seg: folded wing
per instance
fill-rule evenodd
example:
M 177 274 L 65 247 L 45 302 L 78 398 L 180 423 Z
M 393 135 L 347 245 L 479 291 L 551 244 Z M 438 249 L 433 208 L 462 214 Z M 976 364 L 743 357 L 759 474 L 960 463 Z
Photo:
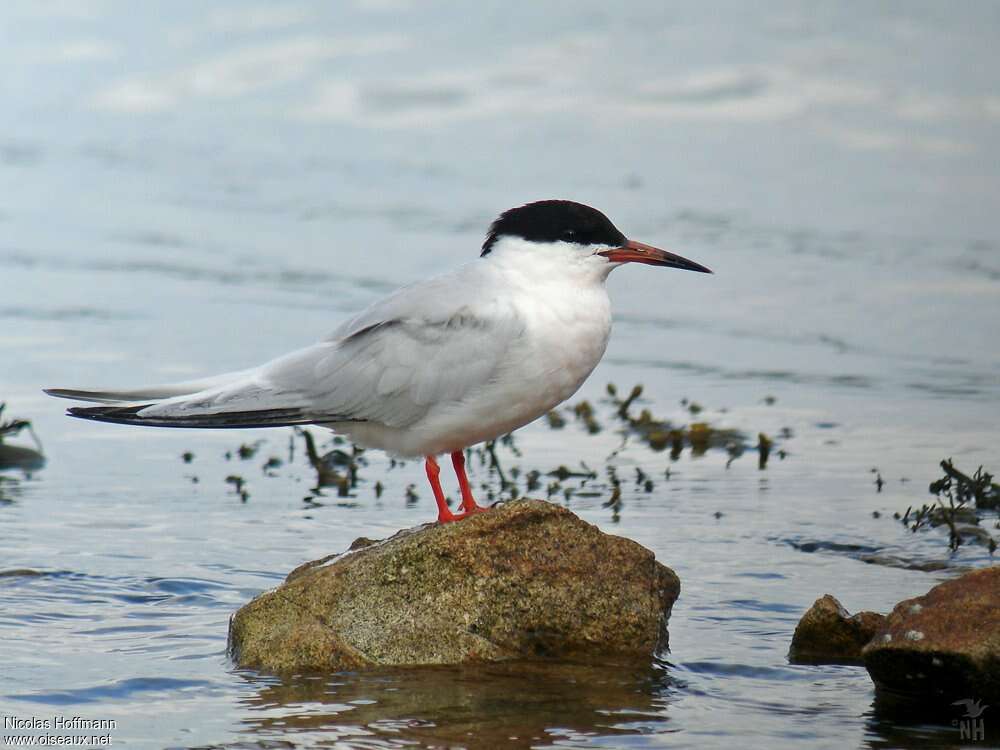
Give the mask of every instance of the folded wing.
M 341 327 L 329 339 L 284 356 L 258 368 L 202 381 L 133 391 L 83 391 L 52 389 L 51 395 L 112 403 L 108 406 L 71 408 L 69 415 L 92 420 L 155 426 L 211 428 L 237 428 L 366 421 L 402 429 L 419 421 L 432 408 L 447 408 L 449 404 L 458 404 L 489 384 L 513 356 L 524 325 L 517 315 L 494 300 L 457 305 L 455 300 L 429 304 L 425 292 L 406 288 Z

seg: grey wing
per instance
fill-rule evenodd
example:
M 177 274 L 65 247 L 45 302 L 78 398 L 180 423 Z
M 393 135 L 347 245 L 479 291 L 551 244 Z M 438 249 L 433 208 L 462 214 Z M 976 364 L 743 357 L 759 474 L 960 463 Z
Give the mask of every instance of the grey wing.
M 492 306 L 463 307 L 436 315 L 390 318 L 368 323 L 338 340 L 328 342 L 309 356 L 307 362 L 292 360 L 276 363 L 264 373 L 275 389 L 299 394 L 303 401 L 328 414 L 339 414 L 348 419 L 372 421 L 394 427 L 405 427 L 419 421 L 432 405 L 463 400 L 489 384 L 513 354 L 513 344 L 523 330 L 523 322 L 515 315 Z
M 419 421 L 434 404 L 465 399 L 490 382 L 515 354 L 515 343 L 525 326 L 517 312 L 500 300 L 475 298 L 477 268 L 466 267 L 454 273 L 402 289 L 348 321 L 324 341 L 279 358 L 260 367 L 211 381 L 211 388 L 175 395 L 167 393 L 153 402 L 124 407 L 79 407 L 69 410 L 73 416 L 104 421 L 176 427 L 254 427 L 346 421 L 372 421 L 401 428 Z
M 253 427 L 348 421 L 371 421 L 394 427 L 406 427 L 420 420 L 434 404 L 462 401 L 488 384 L 509 361 L 524 324 L 517 316 L 461 307 L 444 316 L 392 319 L 371 324 L 343 338 L 323 342 L 279 358 L 227 384 L 192 394 L 131 407 L 76 408 L 69 412 L 75 416 L 106 421 L 177 427 Z

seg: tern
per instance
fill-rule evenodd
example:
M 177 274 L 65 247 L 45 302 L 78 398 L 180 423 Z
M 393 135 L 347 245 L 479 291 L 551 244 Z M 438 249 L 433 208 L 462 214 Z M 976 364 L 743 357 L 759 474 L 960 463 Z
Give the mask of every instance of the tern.
M 400 458 L 423 458 L 441 523 L 459 520 L 484 509 L 476 503 L 465 472 L 464 449 L 521 428 L 560 404 L 579 389 L 604 355 L 612 326 L 611 305 L 605 282 L 612 270 L 628 262 L 709 273 L 708 268 L 675 254 L 627 238 L 601 211 L 568 200 L 544 200 L 509 209 L 492 222 L 478 258 L 446 274 L 401 288 L 350 319 L 319 342 L 253 368 L 203 379 L 130 390 L 45 389 L 52 396 L 105 404 L 101 406 L 68 408 L 67 414 L 88 420 L 146 426 L 189 428 L 251 428 L 314 424 L 327 427 L 360 445 L 383 450 Z M 436 455 L 450 454 L 461 492 L 461 513 L 451 512 L 441 487 Z

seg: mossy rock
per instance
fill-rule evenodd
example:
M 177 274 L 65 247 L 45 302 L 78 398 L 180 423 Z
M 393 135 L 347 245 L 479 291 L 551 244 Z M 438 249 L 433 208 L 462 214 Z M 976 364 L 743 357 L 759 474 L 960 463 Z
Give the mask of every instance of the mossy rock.
M 934 699 L 938 704 L 965 699 L 983 700 L 993 704 L 1000 703 L 1000 567 L 994 566 L 968 573 L 934 587 L 927 594 L 898 603 L 863 651 L 864 663 L 876 685 L 883 690 L 920 700 Z
M 862 664 L 862 650 L 885 620 L 885 616 L 874 612 L 860 612 L 851 616 L 834 596 L 826 594 L 815 601 L 799 622 L 795 630 L 789 654 L 789 661 L 798 664 Z
M 358 540 L 349 551 L 300 566 L 277 588 L 260 595 L 235 613 L 230 625 L 230 652 L 237 664 L 277 672 L 500 661 L 521 658 L 578 659 L 613 657 L 646 658 L 668 647 L 667 621 L 681 585 L 675 573 L 655 560 L 653 553 L 633 541 L 604 533 L 564 508 L 538 500 L 517 500 L 451 525 L 430 524 L 401 532 L 384 541 Z

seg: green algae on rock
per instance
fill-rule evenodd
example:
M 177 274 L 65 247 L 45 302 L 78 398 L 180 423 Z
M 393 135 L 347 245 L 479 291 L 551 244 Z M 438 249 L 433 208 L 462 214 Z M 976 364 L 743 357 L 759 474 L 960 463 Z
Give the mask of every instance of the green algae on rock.
M 996 703 L 1000 700 L 1000 567 L 994 566 L 968 573 L 934 587 L 926 595 L 899 602 L 863 651 L 864 663 L 877 687 L 918 699 L 942 701 L 968 698 Z
M 562 507 L 535 500 L 517 500 L 451 525 L 430 524 L 401 532 L 383 541 L 358 540 L 349 551 L 300 566 L 276 589 L 262 594 L 236 612 L 230 624 L 230 654 L 239 665 L 277 672 L 358 669 L 367 667 L 473 663 L 525 658 L 581 659 L 619 657 L 648 659 L 668 645 L 667 621 L 681 585 L 673 571 L 656 561 L 652 553 L 634 541 L 606 534 Z

